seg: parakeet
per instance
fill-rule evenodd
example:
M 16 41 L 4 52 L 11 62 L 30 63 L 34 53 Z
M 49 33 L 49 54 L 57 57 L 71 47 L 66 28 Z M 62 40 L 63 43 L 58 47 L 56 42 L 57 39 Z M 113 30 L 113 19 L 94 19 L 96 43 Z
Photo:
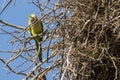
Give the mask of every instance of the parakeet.
M 43 31 L 43 25 L 41 20 L 34 14 L 30 14 L 28 20 L 28 29 L 32 37 L 33 36 L 36 34 L 41 34 Z M 38 54 L 38 57 L 41 62 L 42 62 L 42 47 L 41 43 L 42 39 L 42 36 L 38 36 L 34 38 L 35 41 Z

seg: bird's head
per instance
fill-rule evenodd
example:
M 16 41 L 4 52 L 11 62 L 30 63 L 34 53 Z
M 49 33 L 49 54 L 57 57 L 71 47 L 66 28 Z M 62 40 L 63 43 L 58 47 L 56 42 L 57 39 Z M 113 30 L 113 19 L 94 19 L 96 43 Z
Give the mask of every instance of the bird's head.
M 29 17 L 29 18 L 33 18 L 38 17 L 34 14 L 30 14 Z
M 29 24 L 34 24 L 39 20 L 35 14 L 30 14 L 29 16 L 29 20 L 28 24 L 31 25 Z

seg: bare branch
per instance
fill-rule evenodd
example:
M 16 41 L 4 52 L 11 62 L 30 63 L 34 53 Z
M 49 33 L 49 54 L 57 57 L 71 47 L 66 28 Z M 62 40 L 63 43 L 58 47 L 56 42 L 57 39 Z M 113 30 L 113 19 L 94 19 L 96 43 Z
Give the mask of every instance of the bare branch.
M 2 14 L 7 7 L 11 4 L 12 0 L 9 0 L 8 2 L 3 8 L 0 12 L 0 16 Z
M 11 24 L 8 23 L 1 20 L 0 19 L 0 23 L 1 23 L 7 26 L 12 27 L 18 29 L 25 30 L 25 28 L 18 26 Z

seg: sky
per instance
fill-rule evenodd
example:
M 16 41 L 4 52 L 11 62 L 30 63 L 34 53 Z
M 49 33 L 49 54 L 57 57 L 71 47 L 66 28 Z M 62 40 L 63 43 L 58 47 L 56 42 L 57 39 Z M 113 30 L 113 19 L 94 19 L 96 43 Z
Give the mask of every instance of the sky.
M 0 16 L 0 20 L 2 20 L 9 23 L 24 27 L 26 27 L 28 22 L 28 16 L 30 13 L 34 13 L 38 15 L 39 15 L 39 9 L 37 9 L 34 5 L 26 3 L 29 1 L 32 1 L 30 0 L 13 0 L 13 1 Z M 5 80 L 21 80 L 25 77 L 23 76 L 12 73 L 9 73 L 9 70 L 7 68 L 6 69 L 4 65 L 0 60 L 0 79 Z M 13 49 L 9 42 L 9 41 L 11 37 L 8 35 L 1 35 L 0 33 L 0 50 L 8 50 Z M 0 58 L 8 59 L 9 57 L 7 53 L 0 53 Z M 0 0 L 0 11 L 3 7 L 3 4 L 8 1 L 10 0 Z M 9 30 L 7 26 L 6 28 L 5 26 L 6 30 L 12 31 L 13 29 L 14 28 L 9 28 Z

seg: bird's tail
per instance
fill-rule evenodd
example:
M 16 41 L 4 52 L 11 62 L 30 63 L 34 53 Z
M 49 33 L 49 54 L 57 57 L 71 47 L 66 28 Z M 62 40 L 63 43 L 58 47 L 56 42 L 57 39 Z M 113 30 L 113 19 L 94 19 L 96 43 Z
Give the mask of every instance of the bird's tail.
M 38 55 L 39 61 L 42 62 L 42 47 L 41 43 L 37 42 L 39 41 L 34 41 L 36 42 L 36 46 Z

